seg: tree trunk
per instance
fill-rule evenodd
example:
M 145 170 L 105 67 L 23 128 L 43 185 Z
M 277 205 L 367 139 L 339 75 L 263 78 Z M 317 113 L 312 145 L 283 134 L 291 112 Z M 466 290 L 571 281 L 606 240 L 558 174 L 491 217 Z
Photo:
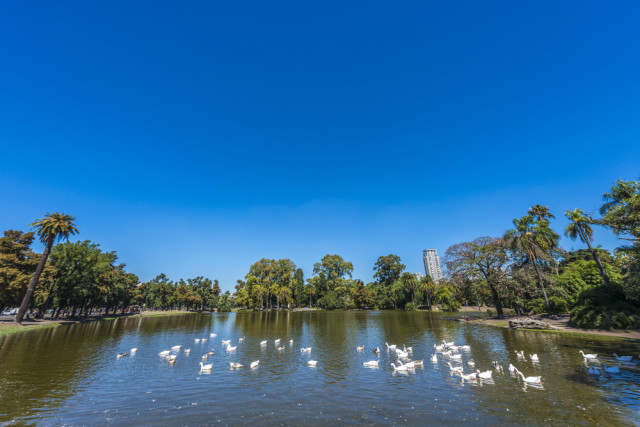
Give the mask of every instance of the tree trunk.
M 537 259 L 534 254 L 530 251 L 530 257 L 532 262 L 534 266 L 541 290 L 542 290 L 548 313 L 550 310 L 550 308 L 545 288 L 543 282 L 542 277 L 537 264 Z
M 18 324 L 21 324 L 23 318 L 27 310 L 38 282 L 47 260 L 54 242 L 55 236 L 50 236 L 47 241 L 44 251 L 40 259 L 33 277 L 32 278 L 14 321 Z
M 583 239 L 587 244 L 590 251 L 602 275 L 605 286 L 609 287 L 610 285 L 609 279 L 597 254 L 591 245 L 589 239 L 586 239 L 584 234 L 582 234 L 582 229 L 581 232 Z
M 487 281 L 489 285 L 493 300 L 496 310 L 498 317 L 499 318 L 503 318 L 504 316 L 503 310 L 498 293 L 494 285 Z

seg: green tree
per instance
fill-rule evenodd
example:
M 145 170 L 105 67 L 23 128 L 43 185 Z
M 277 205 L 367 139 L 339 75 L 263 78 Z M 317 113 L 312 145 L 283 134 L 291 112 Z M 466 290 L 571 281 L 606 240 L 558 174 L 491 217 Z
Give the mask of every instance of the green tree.
M 401 261 L 401 259 L 398 255 L 391 254 L 384 256 L 380 256 L 376 262 L 373 268 L 375 272 L 374 277 L 376 279 L 377 283 L 385 287 L 390 287 L 393 283 L 399 279 L 406 266 Z
M 30 225 L 36 228 L 37 233 L 40 238 L 41 242 L 45 244 L 45 248 L 28 287 L 18 312 L 15 318 L 16 323 L 21 324 L 23 318 L 29 306 L 32 297 L 44 268 L 54 242 L 63 238 L 68 239 L 69 235 L 73 235 L 79 231 L 73 222 L 75 219 L 73 216 L 62 213 L 55 212 L 53 213 L 47 213 L 45 217 L 36 221 Z
M 305 299 L 304 282 L 304 274 L 302 269 L 298 268 L 295 272 L 294 276 L 295 288 L 294 296 L 295 302 L 297 306 L 301 306 L 305 303 L 306 297 Z
M 313 271 L 316 277 L 315 282 L 316 291 L 318 295 L 318 300 L 322 299 L 325 293 L 330 291 L 333 292 L 340 288 L 347 288 L 346 279 L 351 277 L 353 269 L 353 264 L 344 260 L 341 256 L 326 254 L 319 263 L 315 263 Z
M 581 209 L 575 209 L 572 211 L 566 210 L 565 215 L 570 221 L 564 233 L 573 240 L 579 238 L 584 243 L 586 243 L 601 273 L 605 286 L 609 287 L 610 283 L 599 256 L 592 246 L 591 243 L 593 239 L 593 230 L 589 224 L 590 220 Z
M 411 302 L 415 305 L 415 292 L 418 282 L 415 275 L 411 273 L 406 272 L 401 275 L 400 280 L 406 290 L 410 293 L 411 297 Z
M 527 215 L 519 219 L 514 219 L 513 222 L 515 229 L 509 230 L 504 234 L 504 239 L 514 252 L 524 254 L 525 258 L 534 267 L 540 288 L 543 294 L 547 308 L 549 308 L 548 299 L 539 265 L 539 259 L 548 259 L 548 252 L 557 246 L 559 237 L 549 226 L 548 220 L 542 220 L 534 221 L 533 215 Z
M 536 204 L 529 209 L 528 214 L 532 216 L 538 221 L 550 218 L 554 218 L 555 219 L 554 215 L 550 213 L 549 209 L 547 206 L 543 206 L 539 204 Z
M 417 286 L 420 291 L 426 297 L 428 309 L 432 311 L 432 303 L 434 294 L 436 289 L 436 285 L 430 275 L 428 275 L 421 278 L 418 282 Z
M 20 304 L 38 264 L 39 254 L 33 252 L 30 247 L 34 239 L 34 232 L 23 233 L 21 231 L 9 230 L 4 232 L 4 237 L 0 238 L 0 311 L 8 307 L 14 307 Z M 41 276 L 41 280 L 48 283 L 52 281 L 55 270 L 48 262 Z
M 353 302 L 358 309 L 372 308 L 375 303 L 370 289 L 364 285 L 364 283 L 360 280 L 355 280 L 353 291 Z
M 507 279 L 505 271 L 509 259 L 505 246 L 504 240 L 488 237 L 480 237 L 471 242 L 465 242 L 451 246 L 446 250 L 444 259 L 449 274 L 456 275 L 473 280 L 480 278 L 489 288 L 498 317 L 504 317 L 503 307 L 500 294 Z
M 603 198 L 605 202 L 601 207 L 600 212 L 603 217 L 598 223 L 609 228 L 618 236 L 630 235 L 634 238 L 630 238 L 620 237 L 626 240 L 630 240 L 638 244 L 640 241 L 640 182 L 619 180 L 612 186 L 609 192 L 604 194 Z

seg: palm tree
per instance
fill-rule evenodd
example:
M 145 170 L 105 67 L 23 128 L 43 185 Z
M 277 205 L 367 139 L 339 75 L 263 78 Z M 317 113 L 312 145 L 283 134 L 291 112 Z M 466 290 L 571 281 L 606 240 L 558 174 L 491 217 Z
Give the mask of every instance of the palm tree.
M 589 224 L 590 220 L 581 209 L 574 209 L 573 211 L 565 210 L 565 216 L 571 221 L 564 233 L 573 240 L 579 238 L 582 242 L 586 243 L 602 275 L 605 286 L 610 286 L 609 279 L 604 269 L 600 259 L 593 247 L 592 247 L 591 242 L 593 239 L 593 230 Z
M 426 295 L 427 300 L 427 304 L 430 310 L 432 310 L 432 305 L 431 300 L 436 286 L 431 277 L 431 276 L 427 275 L 427 276 L 421 278 L 418 283 L 417 287 L 421 291 Z
M 417 285 L 417 281 L 415 275 L 411 273 L 407 272 L 403 273 L 401 277 L 401 281 L 404 287 L 411 293 L 412 299 L 412 303 L 415 303 L 415 290 Z
M 53 245 L 56 240 L 64 239 L 68 240 L 69 235 L 73 235 L 79 231 L 73 222 L 75 219 L 73 216 L 62 213 L 55 212 L 53 213 L 46 213 L 45 217 L 29 225 L 35 227 L 40 238 L 41 242 L 45 244 L 45 249 L 41 257 L 27 290 L 15 319 L 16 323 L 21 324 L 23 318 L 29 306 L 32 297 Z
M 548 300 L 541 273 L 538 264 L 539 258 L 546 258 L 546 252 L 556 247 L 559 237 L 549 226 L 549 221 L 545 219 L 534 221 L 533 215 L 527 215 L 519 219 L 514 219 L 513 222 L 515 229 L 505 232 L 504 238 L 514 252 L 523 252 L 534 267 L 538 280 L 539 285 L 542 291 L 548 311 L 549 307 Z
M 553 218 L 556 219 L 554 215 L 550 213 L 549 209 L 547 206 L 543 206 L 539 204 L 536 204 L 529 209 L 528 214 L 531 215 L 539 221 L 542 220 L 549 218 Z

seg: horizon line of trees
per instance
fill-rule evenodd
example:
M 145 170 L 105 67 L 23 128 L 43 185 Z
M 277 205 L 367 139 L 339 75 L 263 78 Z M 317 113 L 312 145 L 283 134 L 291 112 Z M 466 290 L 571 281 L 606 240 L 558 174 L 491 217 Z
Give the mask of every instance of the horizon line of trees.
M 455 311 L 462 305 L 492 305 L 500 317 L 507 307 L 519 313 L 570 313 L 573 324 L 586 327 L 640 327 L 640 183 L 618 180 L 604 196 L 599 218 L 595 218 L 578 209 L 564 211 L 569 224 L 563 229 L 566 236 L 585 244 L 587 248 L 568 252 L 559 246 L 560 237 L 550 225 L 554 216 L 547 207 L 539 204 L 532 206 L 524 217 L 513 219 L 512 227 L 501 236 L 485 237 L 452 245 L 446 250 L 443 260 L 447 277 L 439 282 L 407 272 L 399 256 L 394 254 L 380 256 L 373 267 L 374 281 L 367 283 L 352 277 L 353 264 L 336 254 L 327 254 L 313 266 L 313 275 L 306 280 L 303 271 L 290 259 L 262 259 L 251 265 L 243 280 L 238 280 L 233 294 L 221 292 L 218 281 L 200 276 L 174 282 L 162 273 L 146 283 L 139 283 L 138 277 L 125 271 L 125 264 L 118 264 L 116 252 L 103 252 L 98 244 L 87 241 L 53 244 L 78 232 L 70 215 L 52 213 L 32 224 L 45 247 L 43 254 L 36 254 L 30 247 L 37 233 L 8 230 L 0 240 L 0 309 L 21 305 L 15 321 L 20 322 L 29 307 L 40 316 L 52 309 L 54 315 L 83 313 L 87 315 L 97 308 L 107 312 L 122 310 L 130 304 L 144 305 L 149 309 L 229 310 L 233 307 L 262 310 L 298 307 L 317 307 L 325 309 L 393 309 L 414 310 L 421 305 Z M 611 231 L 626 243 L 611 253 L 593 244 L 593 226 L 601 226 Z

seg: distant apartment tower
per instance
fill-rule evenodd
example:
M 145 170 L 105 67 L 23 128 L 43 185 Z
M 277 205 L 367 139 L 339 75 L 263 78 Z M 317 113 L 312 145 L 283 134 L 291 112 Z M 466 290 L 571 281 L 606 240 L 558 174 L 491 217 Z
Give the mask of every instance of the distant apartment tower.
M 432 279 L 437 282 L 443 278 L 442 269 L 441 269 L 439 257 L 436 249 L 425 249 L 423 252 L 423 258 L 425 269 L 426 274 L 431 276 Z

